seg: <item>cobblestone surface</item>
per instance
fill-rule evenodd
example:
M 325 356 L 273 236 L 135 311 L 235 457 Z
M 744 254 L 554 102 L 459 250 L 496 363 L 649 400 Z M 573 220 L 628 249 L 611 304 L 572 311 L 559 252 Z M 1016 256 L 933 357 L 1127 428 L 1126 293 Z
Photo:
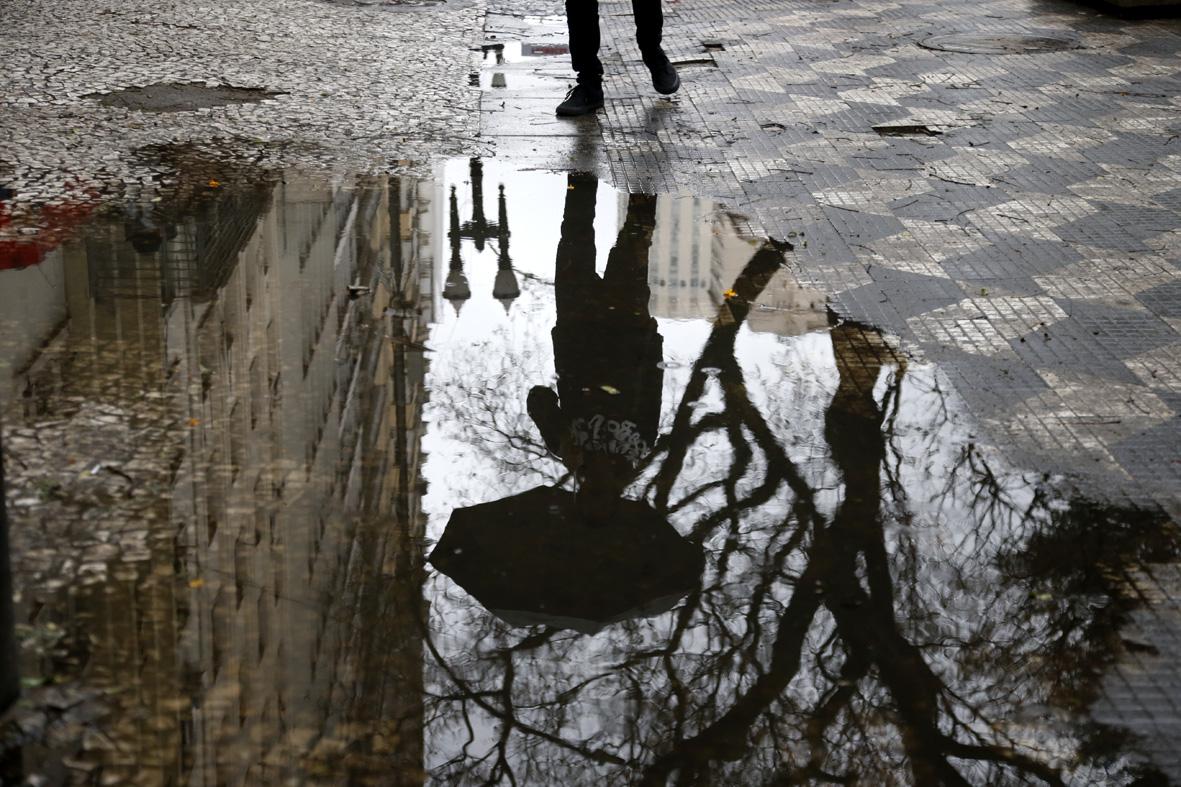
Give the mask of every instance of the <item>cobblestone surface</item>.
M 138 154 L 147 146 L 182 143 L 206 146 L 222 157 L 235 157 L 267 167 L 327 168 L 352 171 L 383 170 L 408 159 L 429 159 L 431 154 L 472 149 L 477 108 L 468 77 L 475 57 L 470 50 L 483 16 L 481 3 L 463 3 L 399 12 L 305 0 L 278 4 L 258 1 L 213 5 L 176 1 L 133 7 L 115 0 L 50 2 L 19 0 L 0 10 L 0 47 L 4 52 L 4 72 L 0 82 L 0 183 L 16 193 L 12 199 L 18 206 L 96 200 L 159 176 L 150 159 Z M 100 104 L 102 94 L 159 83 L 197 83 L 215 87 L 257 88 L 282 94 L 269 101 L 154 114 Z

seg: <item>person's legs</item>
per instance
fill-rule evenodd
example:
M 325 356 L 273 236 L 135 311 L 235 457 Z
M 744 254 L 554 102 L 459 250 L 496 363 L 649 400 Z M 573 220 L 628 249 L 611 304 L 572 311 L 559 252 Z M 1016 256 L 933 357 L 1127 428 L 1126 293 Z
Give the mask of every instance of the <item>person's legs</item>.
M 603 106 L 602 78 L 603 68 L 598 56 L 600 41 L 598 10 L 598 0 L 566 0 L 566 7 L 570 50 L 572 67 L 577 74 L 578 83 L 556 109 L 558 116 L 578 116 L 590 114 Z
M 612 300 L 620 315 L 646 322 L 650 316 L 648 309 L 650 293 L 648 282 L 649 257 L 656 220 L 657 198 L 653 195 L 631 194 L 628 199 L 625 221 L 619 231 L 615 244 L 609 253 L 603 280 Z
M 598 57 L 600 45 L 600 36 L 598 10 L 598 0 L 566 0 L 565 4 L 568 28 L 570 53 L 573 70 L 577 73 L 579 84 L 597 88 L 601 87 L 603 67 Z
M 674 93 L 679 89 L 680 81 L 675 68 L 665 54 L 661 45 L 663 28 L 662 0 L 631 0 L 636 27 L 636 39 L 642 54 L 643 61 L 650 71 L 654 88 L 660 93 L 666 95 Z
M 599 279 L 595 271 L 596 255 L 594 224 L 596 208 L 598 179 L 592 174 L 575 172 L 568 175 L 565 203 L 555 263 L 555 293 L 558 324 L 577 323 L 586 312 L 596 307 Z
M 651 69 L 662 66 L 669 61 L 661 46 L 663 25 L 662 0 L 631 0 L 636 28 L 636 39 L 645 64 Z

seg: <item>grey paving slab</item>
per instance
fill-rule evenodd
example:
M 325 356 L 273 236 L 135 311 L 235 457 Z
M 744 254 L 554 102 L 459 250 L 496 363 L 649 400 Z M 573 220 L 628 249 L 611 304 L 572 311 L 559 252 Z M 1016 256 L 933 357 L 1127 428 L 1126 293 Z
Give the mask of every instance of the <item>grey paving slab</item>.
M 1159 316 L 1170 318 L 1181 318 L 1181 282 L 1174 281 L 1143 291 L 1136 296 L 1139 301 L 1153 313 Z
M 1176 341 L 1177 337 L 1176 331 L 1166 322 L 1146 308 L 1135 309 L 1112 306 L 1094 301 L 1073 301 L 1066 299 L 1057 299 L 1060 307 L 1093 336 L 1096 344 L 1122 357 L 1133 356 Z
M 1114 385 L 1142 384 L 1123 360 L 1156 354 L 1176 340 L 1169 259 L 1177 216 L 1177 152 L 1168 150 L 1166 129 L 1177 124 L 1177 23 L 1141 23 L 1133 29 L 1066 4 L 1032 10 L 1008 1 L 936 7 L 902 3 L 805 5 L 747 2 L 679 3 L 668 13 L 667 36 L 677 48 L 710 36 L 729 42 L 708 73 L 712 84 L 723 76 L 731 87 L 716 94 L 696 94 L 690 80 L 684 89 L 685 121 L 700 134 L 735 134 L 722 156 L 749 207 L 769 227 L 807 227 L 810 246 L 797 252 L 800 277 L 831 293 L 836 311 L 912 333 L 916 349 L 935 353 L 949 346 L 964 354 L 956 369 L 978 362 L 1024 365 L 1023 380 L 1043 380 L 1043 372 L 1083 368 Z M 1074 37 L 1082 48 L 1049 54 L 993 57 L 925 50 L 915 42 L 947 30 L 1021 32 Z M 990 296 L 1055 316 L 1057 337 L 1017 348 L 1024 319 L 1002 307 L 962 318 L 998 331 L 999 345 L 986 332 L 946 333 L 961 298 L 985 300 Z M 703 178 L 692 178 L 693 158 L 672 151 L 660 161 L 675 182 L 707 189 L 718 182 L 716 157 Z M 877 137 L 870 128 L 877 121 L 926 123 L 943 135 L 926 139 Z M 639 174 L 657 160 L 622 157 L 611 161 L 616 180 L 658 182 L 654 173 Z M 611 17 L 608 47 L 631 51 L 626 16 Z M 782 124 L 777 138 L 734 131 L 751 119 Z M 782 184 L 759 168 L 775 169 L 791 169 Z M 1070 431 L 1059 430 L 1053 451 L 1070 442 Z M 1104 439 L 1075 425 L 1079 440 Z M 986 380 L 992 371 L 983 366 L 981 374 L 960 377 Z M 1158 489 L 1178 488 L 1180 475 Z M 636 78 L 640 103 L 645 85 Z
M 1056 374 L 1075 369 L 1083 369 L 1100 381 L 1104 380 L 1127 385 L 1140 385 L 1140 379 L 1126 367 L 1117 356 L 1103 348 L 1096 347 L 1094 336 L 1095 328 L 1083 324 L 1071 317 L 1066 317 L 1046 325 L 1039 325 L 1009 341 L 1013 353 L 1034 370 L 1045 371 Z

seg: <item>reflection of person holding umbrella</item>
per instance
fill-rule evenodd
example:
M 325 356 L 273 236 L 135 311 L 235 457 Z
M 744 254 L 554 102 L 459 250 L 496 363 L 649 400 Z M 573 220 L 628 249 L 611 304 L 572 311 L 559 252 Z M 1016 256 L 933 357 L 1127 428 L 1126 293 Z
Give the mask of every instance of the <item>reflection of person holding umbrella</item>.
M 578 508 L 584 519 L 599 523 L 612 516 L 625 487 L 633 479 L 636 467 L 651 449 L 657 432 L 662 385 L 662 339 L 649 312 L 648 256 L 655 224 L 656 197 L 648 195 L 629 195 L 626 217 L 601 278 L 595 272 L 596 255 L 594 229 L 597 179 L 586 174 L 569 175 L 555 274 L 557 322 L 552 334 L 559 393 L 541 385 L 531 389 L 527 407 L 549 449 L 559 456 L 576 477 Z
M 592 633 L 614 621 L 666 611 L 698 583 L 705 559 L 700 544 L 688 541 L 645 501 L 624 499 L 623 492 L 656 439 L 662 393 L 662 341 L 648 307 L 647 266 L 655 219 L 655 197 L 631 195 L 625 219 L 602 278 L 595 273 L 594 219 L 597 181 L 589 175 L 570 175 L 555 274 L 557 321 L 552 333 L 559 391 L 538 385 L 529 392 L 528 409 L 548 446 L 576 476 L 577 492 L 545 486 L 486 503 L 455 510 L 429 561 L 505 621 L 515 625 L 543 624 Z
M 152 254 L 159 250 L 165 241 L 176 237 L 177 233 L 175 226 L 161 220 L 154 210 L 138 203 L 133 202 L 125 205 L 125 218 L 124 223 L 125 237 L 139 254 Z

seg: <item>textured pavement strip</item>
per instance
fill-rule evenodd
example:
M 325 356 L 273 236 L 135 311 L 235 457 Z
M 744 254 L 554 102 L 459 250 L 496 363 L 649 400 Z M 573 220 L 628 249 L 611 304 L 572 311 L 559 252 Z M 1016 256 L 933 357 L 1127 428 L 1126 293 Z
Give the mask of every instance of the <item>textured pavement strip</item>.
M 794 259 L 798 279 L 829 294 L 838 313 L 899 335 L 909 350 L 941 365 L 993 442 L 1019 465 L 1068 474 L 1094 493 L 1157 502 L 1177 516 L 1181 509 L 1181 152 L 1181 21 L 1124 21 L 1074 4 L 999 0 L 943 2 L 722 0 L 666 1 L 666 48 L 681 67 L 685 87 L 671 103 L 652 94 L 632 36 L 628 0 L 603 0 L 607 109 L 596 119 L 555 125 L 545 116 L 547 135 L 581 135 L 584 159 L 609 169 L 615 183 L 634 191 L 688 191 L 722 199 L 775 235 L 800 234 Z M 1143 753 L 1179 784 L 1181 774 L 1181 567 L 1144 564 L 1128 580 L 1129 589 L 1149 602 L 1122 633 L 1138 647 L 1110 671 L 1092 711 L 1096 721 L 1126 728 L 1140 739 Z M 951 33 L 1064 35 L 1080 48 L 1033 55 L 976 55 L 934 51 L 917 45 L 931 36 Z M 548 114 L 569 77 L 560 58 L 536 68 L 554 81 L 548 105 L 535 90 L 527 106 L 495 91 L 485 93 L 485 114 L 516 135 L 529 135 L 529 112 Z M 498 152 L 514 155 L 537 151 L 540 163 L 556 166 L 567 149 L 495 134 Z M 928 125 L 938 136 L 885 137 L 872 128 L 883 125 Z M 560 14 L 561 5 L 527 0 L 531 14 Z M 492 13 L 523 10 L 514 0 L 495 0 Z M 600 133 L 603 154 L 586 153 L 591 142 Z

